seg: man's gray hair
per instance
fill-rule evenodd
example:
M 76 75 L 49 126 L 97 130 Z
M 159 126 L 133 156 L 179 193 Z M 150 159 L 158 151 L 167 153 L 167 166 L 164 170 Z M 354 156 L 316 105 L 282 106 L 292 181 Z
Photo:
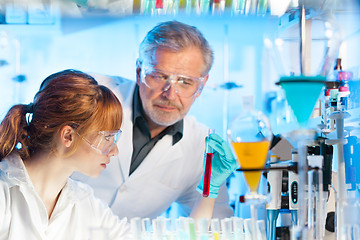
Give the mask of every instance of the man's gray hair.
M 189 47 L 195 47 L 199 48 L 202 54 L 204 62 L 204 69 L 201 69 L 203 76 L 207 75 L 210 70 L 213 63 L 213 51 L 210 46 L 208 42 L 197 28 L 177 21 L 168 21 L 159 24 L 149 31 L 140 45 L 139 54 L 138 65 L 144 62 L 149 64 L 151 63 L 155 63 L 156 52 L 158 49 L 167 50 L 178 52 Z

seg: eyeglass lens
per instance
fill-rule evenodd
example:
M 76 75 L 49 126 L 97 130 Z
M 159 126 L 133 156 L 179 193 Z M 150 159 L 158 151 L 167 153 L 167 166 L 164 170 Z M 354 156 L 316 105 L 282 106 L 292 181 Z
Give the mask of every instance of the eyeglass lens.
M 145 81 L 149 87 L 161 89 L 162 91 L 166 91 L 170 88 L 170 84 L 174 86 L 176 91 L 179 96 L 188 97 L 192 96 L 200 89 L 202 82 L 200 79 L 193 78 L 175 74 L 168 74 L 158 70 L 153 70 L 146 74 Z
M 101 151 L 103 155 L 104 154 L 108 154 L 111 151 L 112 147 L 116 144 L 119 138 L 120 134 L 121 133 L 115 133 L 99 132 L 99 133 L 92 145 L 92 147 Z

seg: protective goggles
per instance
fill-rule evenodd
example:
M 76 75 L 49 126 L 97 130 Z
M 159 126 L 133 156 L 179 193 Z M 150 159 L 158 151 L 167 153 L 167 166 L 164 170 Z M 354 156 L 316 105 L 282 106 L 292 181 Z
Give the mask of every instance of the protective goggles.
M 179 74 L 163 71 L 149 66 L 143 65 L 142 68 L 141 78 L 143 83 L 148 87 L 154 89 L 158 89 L 163 92 L 169 90 L 171 86 L 173 86 L 178 96 L 187 98 L 193 96 L 198 93 L 200 93 L 203 87 L 205 77 L 191 77 Z
M 105 155 L 109 153 L 116 144 L 122 132 L 121 130 L 118 130 L 114 131 L 99 131 L 97 135 L 94 139 L 93 141 L 88 140 L 88 139 L 81 135 L 76 131 L 77 134 L 92 148 Z

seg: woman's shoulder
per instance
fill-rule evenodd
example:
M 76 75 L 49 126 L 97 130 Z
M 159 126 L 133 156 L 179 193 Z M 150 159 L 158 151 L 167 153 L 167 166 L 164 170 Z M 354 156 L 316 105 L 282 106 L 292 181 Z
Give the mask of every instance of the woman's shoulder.
M 88 184 L 69 178 L 65 187 L 73 196 L 79 199 L 86 198 L 90 195 L 93 195 L 93 190 Z
M 98 201 L 100 201 L 102 205 L 103 201 L 95 197 L 94 192 L 91 186 L 86 183 L 76 180 L 69 178 L 67 183 L 63 191 L 67 196 L 66 197 L 73 200 L 77 201 L 78 203 L 85 204 L 85 202 L 90 203 L 88 204 L 94 205 L 99 204 Z
M 8 181 L 4 178 L 3 174 L 0 169 L 0 214 L 3 209 L 4 211 L 9 202 L 10 198 L 10 187 L 11 187 Z

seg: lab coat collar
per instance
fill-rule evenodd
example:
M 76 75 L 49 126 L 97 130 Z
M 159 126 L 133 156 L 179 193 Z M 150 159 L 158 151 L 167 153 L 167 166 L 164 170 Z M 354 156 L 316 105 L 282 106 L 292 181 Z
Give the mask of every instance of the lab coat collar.
M 172 145 L 172 136 L 166 135 L 156 143 L 154 147 L 145 158 L 136 170 L 129 176 L 129 180 L 133 180 L 139 177 L 143 177 L 147 172 L 154 171 L 162 165 L 169 164 L 174 161 L 180 160 L 183 156 L 183 152 L 181 150 L 180 145 L 176 144 L 177 145 Z
M 12 187 L 18 185 L 23 185 L 24 183 L 28 184 L 32 182 L 31 181 L 27 173 L 23 162 L 18 153 L 12 153 L 7 157 L 3 159 L 0 163 L 0 170 L 6 175 L 3 175 L 7 178 L 6 182 Z
M 5 174 L 0 174 L 0 179 L 8 183 L 10 188 L 16 186 L 21 186 L 19 187 L 25 186 L 31 188 L 34 192 L 35 189 L 27 172 L 24 164 L 18 153 L 13 153 L 5 158 L 0 162 L 0 172 L 3 172 Z M 90 187 L 82 183 L 76 181 L 69 178 L 63 189 L 61 194 L 63 199 L 65 197 L 71 201 L 75 201 L 83 199 L 90 195 Z

